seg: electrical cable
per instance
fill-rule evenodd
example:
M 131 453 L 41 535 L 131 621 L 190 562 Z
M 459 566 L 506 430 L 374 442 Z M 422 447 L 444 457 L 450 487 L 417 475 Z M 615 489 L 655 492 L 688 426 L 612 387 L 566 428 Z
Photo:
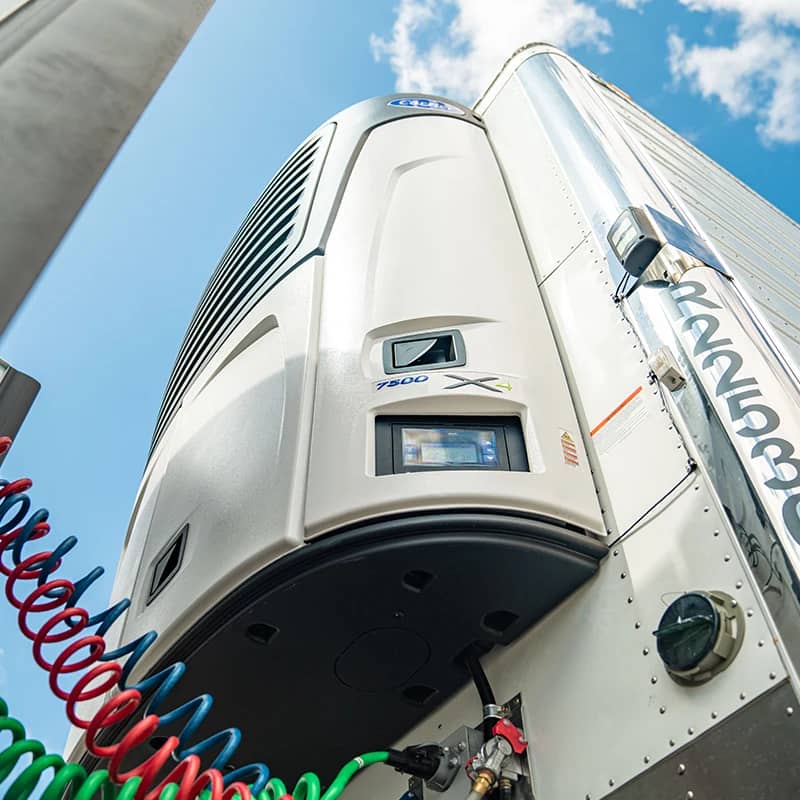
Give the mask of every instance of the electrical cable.
M 476 688 L 481 701 L 482 706 L 496 705 L 495 696 L 485 672 L 477 655 L 473 653 L 469 653 L 464 658 L 465 665 L 469 671 Z
M 637 518 L 627 529 L 608 545 L 609 549 L 618 544 L 633 530 L 653 511 L 663 502 L 669 498 L 686 481 L 693 475 L 697 468 L 697 464 L 694 460 L 690 458 L 687 464 L 687 471 L 685 475 L 661 497 L 656 501 Z
M 53 549 L 27 555 L 23 548 L 50 533 L 49 512 L 43 508 L 29 514 L 32 502 L 26 493 L 33 483 L 27 478 L 10 482 L 0 479 L 0 572 L 6 578 L 5 595 L 18 612 L 18 625 L 23 634 L 33 642 L 34 661 L 49 674 L 50 691 L 66 703 L 66 714 L 72 725 L 85 730 L 86 749 L 95 757 L 109 760 L 108 769 L 93 774 L 105 773 L 98 786 L 108 777 L 113 783 L 127 786 L 130 780 L 139 779 L 131 800 L 157 800 L 170 784 L 176 785 L 167 800 L 232 800 L 237 794 L 240 800 L 274 800 L 287 795 L 284 784 L 271 776 L 266 764 L 256 763 L 235 769 L 224 777 L 219 769 L 229 763 L 242 738 L 238 728 L 228 728 L 194 744 L 189 744 L 212 708 L 213 698 L 205 693 L 163 714 L 161 707 L 187 669 L 180 661 L 134 684 L 127 683 L 133 669 L 156 639 L 154 630 L 107 653 L 104 635 L 131 604 L 128 598 L 93 616 L 76 602 L 104 572 L 99 566 L 77 581 L 50 577 L 60 568 L 64 557 L 78 542 L 70 535 Z M 312 773 L 305 773 L 298 783 L 295 800 L 335 800 L 356 772 L 367 765 L 388 761 L 389 753 L 381 752 L 364 754 L 347 763 L 321 798 L 319 779 Z M 122 770 L 122 764 L 128 754 L 153 741 L 158 730 L 180 720 L 186 720 L 179 734 L 166 736 L 152 755 L 135 767 Z M 102 744 L 97 740 L 103 730 L 130 720 L 143 705 L 143 717 L 115 744 Z M 102 697 L 114 688 L 120 689 L 89 720 L 81 717 L 77 705 Z M 31 615 L 50 613 L 38 630 L 31 628 Z M 49 645 L 62 644 L 72 639 L 56 657 L 45 653 Z M 18 593 L 21 584 L 34 580 L 37 586 L 24 597 Z M 219 749 L 209 768 L 201 769 L 201 757 Z M 8 450 L 12 440 L 0 436 L 0 454 Z M 179 762 L 161 779 L 166 765 L 173 760 Z M 3 562 L 4 553 L 10 552 L 13 566 Z M 63 681 L 81 673 L 68 688 Z M 65 765 L 51 764 L 60 771 L 77 765 Z M 93 627 L 95 632 L 80 635 Z
M 482 706 L 483 719 L 482 728 L 484 739 L 488 741 L 491 737 L 494 721 L 500 718 L 500 714 L 495 712 L 497 705 L 495 697 L 487 676 L 480 662 L 478 655 L 474 652 L 469 652 L 464 658 L 464 662 L 471 676 L 478 693 Z

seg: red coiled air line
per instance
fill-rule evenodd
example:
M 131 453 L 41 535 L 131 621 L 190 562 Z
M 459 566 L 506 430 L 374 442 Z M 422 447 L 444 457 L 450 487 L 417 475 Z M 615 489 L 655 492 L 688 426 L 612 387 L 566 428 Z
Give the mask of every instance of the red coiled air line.
M 113 781 L 120 784 L 135 776 L 141 779 L 135 800 L 157 800 L 163 788 L 170 783 L 179 785 L 174 800 L 193 800 L 206 790 L 211 791 L 208 800 L 231 800 L 236 794 L 243 800 L 252 800 L 251 790 L 244 782 L 236 781 L 224 788 L 222 774 L 215 768 L 200 771 L 201 761 L 198 755 L 187 755 L 154 787 L 154 782 L 179 746 L 180 740 L 175 736 L 169 736 L 153 755 L 135 767 L 124 770 L 122 764 L 127 754 L 151 740 L 159 729 L 160 717 L 151 713 L 135 724 L 117 744 L 103 746 L 96 741 L 100 731 L 128 720 L 137 712 L 142 702 L 142 693 L 135 689 L 125 689 L 110 699 L 88 720 L 82 719 L 77 712 L 77 704 L 100 697 L 118 685 L 124 667 L 117 661 L 99 662 L 107 647 L 102 636 L 91 634 L 78 638 L 87 626 L 90 616 L 86 609 L 68 605 L 75 592 L 75 585 L 67 579 L 52 579 L 37 587 L 22 599 L 16 595 L 19 583 L 38 579 L 43 571 L 37 568 L 53 556 L 53 551 L 45 551 L 29 556 L 11 569 L 3 563 L 3 554 L 11 547 L 24 528 L 18 528 L 0 536 L 0 571 L 6 578 L 5 593 L 8 600 L 18 611 L 18 624 L 23 634 L 33 642 L 33 654 L 37 664 L 49 673 L 49 685 L 52 692 L 66 703 L 66 713 L 71 723 L 86 731 L 86 747 L 97 758 L 109 759 L 108 772 Z M 26 478 L 0 486 L 0 502 L 11 495 L 26 492 L 33 482 Z M 45 645 L 64 643 L 74 638 L 51 662 L 42 652 Z M 48 522 L 37 522 L 28 540 L 41 539 L 51 531 Z M 35 631 L 29 621 L 30 615 L 55 611 L 61 607 Z M 69 690 L 61 687 L 60 678 L 86 670 Z M 0 436 L 0 455 L 8 450 L 12 440 Z M 48 573 L 57 570 L 61 563 L 60 558 Z

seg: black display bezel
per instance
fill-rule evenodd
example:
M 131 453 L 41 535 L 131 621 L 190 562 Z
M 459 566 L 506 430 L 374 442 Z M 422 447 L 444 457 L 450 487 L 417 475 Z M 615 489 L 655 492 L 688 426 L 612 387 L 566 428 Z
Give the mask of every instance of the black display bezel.
M 410 416 L 376 416 L 375 438 L 376 442 L 376 475 L 402 474 L 412 472 L 474 471 L 486 472 L 509 471 L 529 471 L 529 467 L 520 418 L 512 416 L 495 417 L 414 415 Z M 455 465 L 423 465 L 405 466 L 402 460 L 402 432 L 403 428 L 432 429 L 451 428 L 455 429 L 492 431 L 496 435 L 498 463 L 492 466 L 463 464 Z

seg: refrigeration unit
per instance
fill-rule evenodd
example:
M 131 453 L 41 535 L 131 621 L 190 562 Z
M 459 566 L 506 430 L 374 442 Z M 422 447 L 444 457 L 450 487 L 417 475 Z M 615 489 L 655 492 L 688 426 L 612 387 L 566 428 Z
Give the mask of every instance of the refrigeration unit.
M 800 351 L 797 266 L 800 228 L 605 81 L 553 47 L 533 44 L 515 54 L 473 109 L 442 98 L 401 94 L 361 102 L 324 123 L 301 144 L 267 186 L 223 255 L 196 309 L 169 380 L 117 572 L 112 601 L 132 600 L 108 647 L 159 633 L 134 672 L 140 678 L 180 659 L 188 664 L 174 704 L 211 689 L 216 702 L 197 738 L 236 723 L 244 734 L 232 771 L 266 756 L 273 771 L 291 781 L 309 763 L 326 775 L 357 752 L 424 743 L 432 769 L 369 771 L 348 790 L 353 799 L 444 796 L 557 799 L 795 796 L 800 787 L 798 716 L 800 481 L 797 355 Z M 77 734 L 69 745 L 74 758 L 85 754 Z

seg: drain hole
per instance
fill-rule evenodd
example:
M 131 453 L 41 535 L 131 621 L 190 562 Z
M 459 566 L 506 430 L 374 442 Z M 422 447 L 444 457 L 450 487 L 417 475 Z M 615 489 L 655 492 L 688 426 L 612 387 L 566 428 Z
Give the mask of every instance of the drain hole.
M 402 582 L 404 587 L 412 591 L 419 592 L 423 592 L 430 584 L 434 579 L 434 575 L 424 570 L 411 570 L 403 576 Z
M 404 698 L 417 705 L 423 705 L 437 693 L 438 689 L 423 685 L 412 685 L 404 689 L 402 693 Z
M 495 634 L 503 634 L 519 619 L 519 615 L 507 610 L 496 610 L 485 615 L 482 621 L 483 627 Z
M 149 741 L 149 746 L 155 751 L 159 750 L 167 741 L 167 737 L 163 736 L 154 736 Z
M 252 623 L 246 630 L 246 636 L 252 641 L 261 645 L 267 645 L 279 631 L 276 627 L 263 623 Z

